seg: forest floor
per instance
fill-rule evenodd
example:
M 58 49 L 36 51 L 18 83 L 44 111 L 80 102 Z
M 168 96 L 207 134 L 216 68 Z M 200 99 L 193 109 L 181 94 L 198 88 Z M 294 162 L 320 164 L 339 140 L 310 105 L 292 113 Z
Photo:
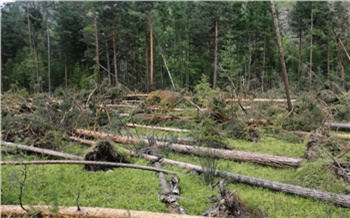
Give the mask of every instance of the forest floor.
M 306 93 L 294 100 L 294 113 L 288 113 L 282 94 L 276 93 L 238 99 L 232 94 L 206 89 L 206 93 L 200 92 L 194 94 L 165 91 L 158 91 L 145 95 L 126 94 L 118 89 L 101 88 L 88 90 L 77 93 L 61 90 L 50 96 L 43 94 L 30 95 L 23 90 L 13 90 L 2 95 L 2 141 L 57 151 L 82 157 L 91 152 L 91 148 L 102 140 L 90 135 L 78 134 L 76 130 L 81 129 L 110 134 L 104 140 L 117 142 L 112 144 L 114 150 L 132 151 L 133 155 L 124 154 L 133 165 L 154 166 L 142 155 L 151 155 L 159 157 L 159 161 L 167 159 L 200 166 L 211 170 L 203 172 L 162 164 L 163 169 L 175 171 L 179 179 L 180 195 L 177 199 L 180 206 L 190 215 L 202 215 L 207 211 L 218 206 L 220 199 L 217 183 L 223 179 L 214 175 L 217 170 L 339 194 L 349 197 L 350 143 L 347 139 L 349 129 L 331 128 L 324 123 L 350 123 L 350 93 L 334 93 L 328 90 L 312 94 Z M 112 170 L 88 171 L 81 165 L 12 165 L 3 163 L 13 161 L 56 160 L 60 158 L 9 147 L 1 145 L 1 205 L 49 205 L 53 208 L 60 206 L 111 208 L 168 213 L 168 207 L 159 199 L 162 192 L 157 173 L 138 169 L 116 168 Z M 287 193 L 282 190 L 274 190 L 242 182 L 233 182 L 225 178 L 230 193 L 234 191 L 251 217 L 350 217 L 350 209 L 335 202 L 331 202 Z M 224 158 L 214 158 L 216 149 L 282 156 L 302 160 L 297 167 L 285 166 L 281 167 L 251 159 L 237 161 Z M 184 152 L 174 151 L 173 144 L 183 144 L 197 148 L 208 148 L 208 153 L 196 155 Z M 122 136 L 139 140 L 121 142 L 117 137 Z M 87 140 L 86 144 L 69 137 Z M 173 129 L 160 130 L 156 127 L 167 127 Z M 225 217 L 236 217 L 231 214 Z M 171 175 L 165 175 L 169 180 Z

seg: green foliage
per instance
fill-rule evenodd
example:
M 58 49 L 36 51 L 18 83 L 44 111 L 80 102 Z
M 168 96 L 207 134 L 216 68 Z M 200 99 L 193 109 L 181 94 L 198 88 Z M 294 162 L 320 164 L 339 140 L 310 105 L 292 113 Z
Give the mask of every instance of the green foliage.
M 148 97 L 146 103 L 149 106 L 153 106 L 157 105 L 162 106 L 168 108 L 173 108 L 177 105 L 183 100 L 181 95 L 179 93 L 166 90 L 156 90 L 158 91 L 151 92 Z

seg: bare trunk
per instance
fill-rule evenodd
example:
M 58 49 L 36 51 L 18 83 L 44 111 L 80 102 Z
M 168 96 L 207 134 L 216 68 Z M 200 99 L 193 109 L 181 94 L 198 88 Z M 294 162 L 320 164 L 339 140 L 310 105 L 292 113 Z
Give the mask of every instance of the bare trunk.
M 330 127 L 331 129 L 336 130 L 350 130 L 350 123 L 326 123 L 328 122 L 324 123 L 324 126 Z
M 68 159 L 77 160 L 81 160 L 82 158 L 82 157 L 65 153 L 60 152 L 47 149 L 32 147 L 34 146 L 29 146 L 18 144 L 13 143 L 9 142 L 1 141 L 1 146 L 4 146 L 16 148 L 23 150 L 25 150 L 37 153 L 44 154 L 57 157 Z
M 47 46 L 48 58 L 47 56 L 48 60 L 48 90 L 50 96 L 51 94 L 51 66 L 50 61 L 51 63 L 51 58 L 50 41 L 50 34 L 48 24 L 48 11 L 46 8 L 46 23 L 47 39 Z
M 216 18 L 215 21 L 215 43 L 214 60 L 214 66 L 213 83 L 213 89 L 217 88 L 216 87 L 217 79 L 218 60 L 218 18 Z
M 111 70 L 110 63 L 109 53 L 108 40 L 106 36 L 105 40 L 106 54 L 107 65 L 108 81 L 110 87 L 111 85 L 111 73 L 110 68 Z
M 339 37 L 339 41 L 343 49 L 347 56 L 347 57 L 349 60 L 350 62 L 350 56 L 343 43 L 341 39 Z
M 64 68 L 65 82 L 65 89 L 68 90 L 68 71 L 67 67 L 68 69 L 67 64 L 67 54 L 65 50 L 64 57 Z
M 329 44 L 327 41 L 327 79 L 329 79 L 330 71 L 330 53 Z
M 150 37 L 150 89 L 151 91 L 154 90 L 154 68 L 153 51 L 153 36 L 152 19 L 150 15 L 149 17 L 149 21 Z
M 311 28 L 310 26 L 311 31 L 310 46 L 310 52 L 309 69 L 309 91 L 313 90 L 312 89 L 312 75 L 313 59 L 313 5 L 312 1 L 311 3 Z
M 280 60 L 281 62 L 284 80 L 285 90 L 287 99 L 288 111 L 291 112 L 292 112 L 293 108 L 290 95 L 289 84 L 287 71 L 285 63 L 283 49 L 279 30 L 277 17 L 275 8 L 273 0 L 270 1 L 273 16 L 275 29 L 276 33 L 276 36 L 278 44 L 280 56 Z
M 39 211 L 41 212 L 36 216 L 43 217 L 85 217 L 104 218 L 108 217 L 121 218 L 204 218 L 201 216 L 192 216 L 180 214 L 170 214 L 157 212 L 141 211 L 132 210 L 116 209 L 106 208 L 86 207 L 82 207 L 82 211 L 77 211 L 77 207 L 58 207 L 58 212 L 53 212 L 49 208 L 52 206 L 42 205 L 24 205 L 24 207 L 30 209 L 29 213 L 23 210 L 20 206 L 14 205 L 0 205 L 1 216 L 14 217 L 29 217 L 33 214 Z
M 146 89 L 148 94 L 150 91 L 150 81 L 149 66 L 149 54 L 148 47 L 147 43 L 145 43 L 146 59 Z
M 31 57 L 33 53 L 32 37 L 31 39 L 32 36 L 32 33 L 30 23 L 29 16 L 29 12 L 27 12 L 27 16 L 28 30 L 29 39 L 30 51 Z M 32 82 L 33 82 L 32 86 L 34 89 L 35 81 L 35 71 L 33 67 L 32 69 Z
M 99 54 L 99 50 L 98 37 L 97 20 L 97 16 L 95 11 L 94 16 L 94 22 L 95 38 L 96 54 L 95 60 L 96 62 L 97 75 L 98 79 L 98 85 L 99 87 L 101 82 L 100 73 L 100 69 Z
M 301 53 L 302 43 L 302 31 L 300 30 L 299 34 L 299 38 L 298 53 L 298 88 L 300 88 L 301 67 L 302 51 Z
M 115 81 L 115 85 L 118 86 L 119 84 L 118 80 L 118 76 L 117 59 L 116 42 L 116 37 L 115 28 L 113 25 L 112 41 L 113 39 L 113 63 L 114 67 Z
M 185 129 L 171 128 L 164 127 L 152 126 L 141 125 L 137 124 L 129 123 L 125 125 L 126 127 L 133 128 L 143 128 L 157 130 L 161 131 L 174 132 L 179 132 L 186 133 L 193 132 L 190 130 Z

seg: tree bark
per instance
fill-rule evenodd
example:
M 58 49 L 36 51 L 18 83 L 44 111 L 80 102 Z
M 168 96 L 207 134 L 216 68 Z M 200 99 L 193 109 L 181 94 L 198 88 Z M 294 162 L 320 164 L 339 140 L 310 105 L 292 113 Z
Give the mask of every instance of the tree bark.
M 301 49 L 302 51 L 301 47 L 302 49 L 302 30 L 300 30 L 299 34 L 299 38 L 298 53 L 298 88 L 300 88 L 300 84 L 301 72 L 301 64 L 302 54 Z
M 343 49 L 347 56 L 347 57 L 349 60 L 350 62 L 350 56 L 345 47 L 341 39 L 339 37 L 339 41 Z
M 215 43 L 214 60 L 214 66 L 213 83 L 213 89 L 217 88 L 216 87 L 217 80 L 218 58 L 218 19 L 216 16 L 215 21 Z
M 115 81 L 115 86 L 117 87 L 119 86 L 118 77 L 117 59 L 116 42 L 116 38 L 115 27 L 113 23 L 113 31 L 112 35 L 113 47 L 113 63 L 114 67 Z
M 154 68 L 153 51 L 153 33 L 152 22 L 152 18 L 150 14 L 149 16 L 149 21 L 150 37 L 150 89 L 151 91 L 154 90 Z
M 149 171 L 160 173 L 172 174 L 176 174 L 176 172 L 157 168 L 132 164 L 119 163 L 100 161 L 85 161 L 77 160 L 79 161 L 71 160 L 39 160 L 37 161 L 0 161 L 1 166 L 2 165 L 46 165 L 59 164 L 80 165 L 100 165 L 117 167 L 137 169 Z
M 288 111 L 291 112 L 292 112 L 293 108 L 290 95 L 289 84 L 287 71 L 285 63 L 283 49 L 279 30 L 277 17 L 275 7 L 274 2 L 275 1 L 271 0 L 270 1 L 274 23 L 276 34 L 277 41 L 279 49 L 281 65 L 282 65 L 282 68 L 284 80 L 285 90 L 287 99 Z
M 23 150 L 25 150 L 37 153 L 44 154 L 57 157 L 74 160 L 81 160 L 82 158 L 82 157 L 70 154 L 60 152 L 47 149 L 32 147 L 34 146 L 29 146 L 18 144 L 13 143 L 9 142 L 1 141 L 1 146 L 4 146 L 16 148 Z
M 97 75 L 98 79 L 98 85 L 99 87 L 101 82 L 100 73 L 100 69 L 99 52 L 99 48 L 98 37 L 97 20 L 97 16 L 95 11 L 94 16 L 94 22 L 95 38 L 96 54 L 95 60 L 96 62 Z
M 203 216 L 194 216 L 179 214 L 170 214 L 157 212 L 141 211 L 132 210 L 116 209 L 107 208 L 85 207 L 81 207 L 81 211 L 77 211 L 77 207 L 58 207 L 58 212 L 52 212 L 49 205 L 24 205 L 24 207 L 30 209 L 29 213 L 23 210 L 20 206 L 16 205 L 0 205 L 1 216 L 14 217 L 20 216 L 25 217 L 23 216 L 29 217 L 37 211 L 41 211 L 38 215 L 45 217 L 83 217 L 106 218 L 199 218 Z

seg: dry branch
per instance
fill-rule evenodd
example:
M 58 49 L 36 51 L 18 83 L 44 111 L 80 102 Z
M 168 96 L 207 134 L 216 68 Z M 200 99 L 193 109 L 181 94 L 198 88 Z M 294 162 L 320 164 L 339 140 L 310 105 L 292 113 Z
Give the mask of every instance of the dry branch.
M 330 133 L 331 136 L 335 138 L 346 140 L 350 140 L 350 135 L 346 134 Z M 300 131 L 293 131 L 293 133 L 301 135 L 307 135 L 311 134 L 310 132 Z
M 109 138 L 113 140 L 118 143 L 127 144 L 137 144 L 144 141 L 140 139 L 123 136 L 117 136 L 112 134 L 102 133 L 104 132 L 93 131 L 81 129 L 76 129 L 75 132 L 76 134 L 81 135 L 89 136 L 95 138 Z
M 1 216 L 15 217 L 18 216 L 25 216 L 29 217 L 37 211 L 41 211 L 40 215 L 43 217 L 83 217 L 106 218 L 198 218 L 201 216 L 193 216 L 178 214 L 171 214 L 155 212 L 141 211 L 131 210 L 115 209 L 107 208 L 85 207 L 81 207 L 81 211 L 77 211 L 77 207 L 59 207 L 57 212 L 49 211 L 55 208 L 49 206 L 39 205 L 34 206 L 28 205 L 24 206 L 32 210 L 28 213 L 20 208 L 20 206 L 14 205 L 0 205 Z
M 172 132 L 176 132 L 189 133 L 193 131 L 185 129 L 170 128 L 166 127 L 150 126 L 135 124 L 129 123 L 125 125 L 127 126 L 125 127 L 136 128 L 134 127 L 140 128 L 144 128 L 156 130 Z
M 116 167 L 127 168 L 137 169 L 150 171 L 155 172 L 159 172 L 169 174 L 174 174 L 177 172 L 161 169 L 160 169 L 153 167 L 144 166 L 131 164 L 118 163 L 99 161 L 84 161 L 64 160 L 40 160 L 38 161 L 0 161 L 0 165 L 45 165 L 60 164 L 81 165 L 100 165 Z
M 128 94 L 126 95 L 125 96 L 125 97 L 130 98 L 146 97 L 150 96 L 148 95 L 150 94 Z
M 68 159 L 77 160 L 81 160 L 82 158 L 82 157 L 74 155 L 61 152 L 55 151 L 48 149 L 38 148 L 31 146 L 22 145 L 9 142 L 1 141 L 1 146 L 4 146 L 16 148 L 23 150 L 25 150 L 37 153 L 44 154 L 57 157 Z

